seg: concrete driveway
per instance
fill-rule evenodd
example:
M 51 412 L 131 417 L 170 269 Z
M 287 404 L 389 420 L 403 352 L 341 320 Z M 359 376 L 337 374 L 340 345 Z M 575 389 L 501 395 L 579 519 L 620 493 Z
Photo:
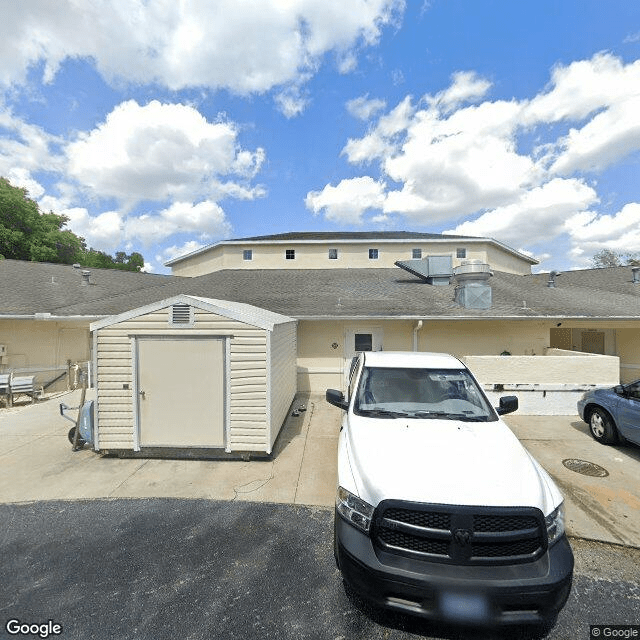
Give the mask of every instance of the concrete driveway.
M 79 404 L 81 392 L 75 391 L 44 402 L 0 410 L 0 503 L 70 499 L 171 497 L 237 500 L 326 506 L 333 505 L 337 475 L 335 464 L 341 412 L 318 397 L 311 400 L 305 395 L 297 396 L 294 408 L 303 405 L 308 408 L 298 417 L 289 416 L 276 443 L 273 459 L 269 461 L 121 459 L 100 456 L 87 447 L 83 451 L 73 452 L 66 436 L 72 423 L 59 416 L 59 402 L 73 407 Z
M 253 501 L 325 507 L 333 507 L 336 482 L 336 452 L 341 412 L 324 401 L 322 396 L 299 396 L 293 406 L 305 405 L 308 409 L 298 417 L 289 416 L 276 444 L 275 455 L 271 461 L 239 461 L 153 460 L 104 458 L 87 449 L 74 453 L 65 435 L 72 424 L 59 416 L 58 403 L 62 401 L 71 406 L 78 405 L 79 391 L 38 404 L 0 410 L 0 503 L 103 498 L 146 498 L 163 497 Z M 523 416 L 516 414 L 505 417 L 507 423 L 525 446 L 558 483 L 566 498 L 568 534 L 575 537 L 640 547 L 640 448 L 632 445 L 608 447 L 596 443 L 590 436 L 586 425 L 577 416 Z M 562 461 L 572 458 L 594 463 L 609 471 L 607 477 L 591 477 L 569 470 Z

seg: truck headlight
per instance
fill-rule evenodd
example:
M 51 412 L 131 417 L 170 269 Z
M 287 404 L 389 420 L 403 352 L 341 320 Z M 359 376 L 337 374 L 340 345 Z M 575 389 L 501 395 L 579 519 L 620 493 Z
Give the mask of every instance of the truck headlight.
M 339 486 L 336 497 L 336 509 L 341 516 L 351 524 L 365 533 L 368 533 L 371 525 L 371 521 L 373 514 L 375 508 L 342 487 Z
M 565 520 L 564 503 L 561 503 L 552 513 L 545 517 L 545 521 L 548 537 L 548 545 L 550 546 L 556 542 L 563 534 L 565 530 Z

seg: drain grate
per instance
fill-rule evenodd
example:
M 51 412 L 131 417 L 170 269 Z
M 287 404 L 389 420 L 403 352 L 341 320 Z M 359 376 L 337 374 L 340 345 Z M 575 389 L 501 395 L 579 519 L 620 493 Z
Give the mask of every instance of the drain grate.
M 594 463 L 578 459 L 564 459 L 562 462 L 565 467 L 573 471 L 587 476 L 598 477 L 605 477 L 609 475 L 609 472 L 604 468 Z

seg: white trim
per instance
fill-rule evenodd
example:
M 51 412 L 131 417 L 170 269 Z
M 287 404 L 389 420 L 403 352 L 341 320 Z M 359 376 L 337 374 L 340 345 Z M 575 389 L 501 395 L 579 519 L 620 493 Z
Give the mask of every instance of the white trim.
M 298 321 L 324 321 L 329 320 L 334 322 L 339 321 L 366 321 L 371 322 L 393 320 L 426 320 L 431 321 L 435 320 L 454 321 L 473 321 L 480 320 L 485 321 L 508 320 L 528 320 L 561 322 L 580 321 L 597 321 L 604 322 L 619 321 L 623 322 L 640 320 L 640 316 L 613 316 L 609 317 L 575 316 L 564 316 L 560 315 L 548 316 L 478 316 L 474 315 L 464 316 L 428 316 L 423 314 L 386 316 L 380 315 L 362 315 L 344 316 L 343 315 L 321 315 L 305 316 L 299 315 L 294 318 Z
M 133 428 L 133 451 L 140 451 L 140 404 L 138 372 L 139 371 L 138 362 L 139 355 L 138 344 L 138 337 L 130 335 L 132 358 L 132 400 L 134 405 L 133 418 L 134 423 Z
M 266 428 L 266 440 L 267 446 L 266 453 L 270 455 L 272 447 L 271 443 L 272 423 L 272 395 L 273 391 L 271 383 L 272 377 L 272 364 L 271 360 L 272 344 L 272 332 L 267 332 L 266 349 L 266 414 L 267 419 Z
M 138 317 L 153 312 L 158 311 L 177 303 L 188 304 L 202 310 L 208 311 L 243 323 L 252 325 L 265 330 L 272 330 L 274 325 L 295 322 L 294 318 L 275 313 L 249 304 L 186 295 L 182 294 L 119 314 L 106 317 L 90 324 L 90 330 L 93 331 Z
M 98 423 L 99 407 L 98 382 L 98 345 L 97 332 L 92 335 L 93 352 L 92 356 L 95 384 L 94 417 L 94 438 L 93 446 L 95 451 L 99 451 L 99 427 Z
M 231 453 L 231 433 L 230 416 L 231 394 L 231 340 L 232 336 L 221 336 L 224 342 L 223 346 L 224 354 L 224 383 L 225 387 L 223 392 L 225 405 L 224 410 L 224 444 L 225 452 Z

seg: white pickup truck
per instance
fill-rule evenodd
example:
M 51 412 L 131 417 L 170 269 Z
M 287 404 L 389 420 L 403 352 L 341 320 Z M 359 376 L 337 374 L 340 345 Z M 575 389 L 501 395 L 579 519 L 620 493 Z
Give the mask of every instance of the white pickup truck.
M 363 352 L 355 359 L 350 372 L 348 398 L 338 390 L 327 389 L 326 400 L 345 411 L 339 441 L 334 553 L 344 580 L 355 592 L 376 605 L 425 617 L 466 624 L 529 624 L 549 627 L 565 603 L 571 588 L 574 559 L 564 531 L 563 498 L 550 477 L 528 453 L 499 416 L 518 409 L 516 396 L 501 397 L 499 408 L 494 409 L 468 369 L 457 358 L 445 354 L 402 352 Z

